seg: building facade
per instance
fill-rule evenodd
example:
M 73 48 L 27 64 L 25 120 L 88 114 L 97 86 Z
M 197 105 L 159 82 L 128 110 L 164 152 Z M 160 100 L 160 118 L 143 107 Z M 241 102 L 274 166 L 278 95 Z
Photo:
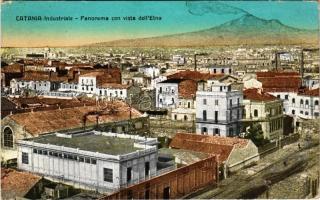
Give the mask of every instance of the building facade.
M 219 81 L 213 81 L 212 84 L 202 88 L 198 88 L 196 95 L 196 133 L 199 134 L 211 135 L 230 136 L 235 136 L 239 134 L 241 129 L 242 105 L 243 97 L 242 92 L 235 90 L 231 90 L 231 84 L 220 83 Z
M 176 79 L 169 79 L 167 80 L 166 80 L 156 84 L 156 107 L 161 108 L 175 108 L 177 103 L 178 103 L 178 89 L 179 83 L 183 81 L 184 80 Z
M 271 92 L 269 93 L 277 97 L 282 100 L 283 100 L 284 109 L 284 113 L 293 117 L 294 117 L 295 121 L 295 122 L 299 122 L 300 120 L 307 119 L 314 119 L 319 118 L 320 109 L 319 104 L 320 98 L 319 93 L 319 89 L 308 90 L 307 88 L 307 90 L 303 90 L 299 92 Z
M 208 68 L 209 72 L 212 74 L 232 74 L 232 71 L 231 66 L 212 66 Z
M 277 140 L 283 137 L 283 105 L 282 100 L 278 99 L 275 97 L 258 89 L 248 89 L 244 91 L 244 98 L 243 102 L 244 106 L 243 119 L 243 128 L 249 127 L 253 123 L 257 123 L 261 124 L 262 130 L 265 138 L 271 140 Z
M 75 187 L 84 189 L 95 190 L 101 192 L 111 192 L 130 185 L 138 183 L 148 178 L 156 175 L 157 165 L 157 139 L 151 138 L 147 138 L 131 135 L 101 132 L 93 131 L 69 134 L 56 133 L 18 142 L 18 168 L 24 170 L 42 175 L 49 179 L 57 181 L 62 181 Z M 91 142 L 96 142 L 93 146 Z M 110 144 L 105 147 L 105 143 Z

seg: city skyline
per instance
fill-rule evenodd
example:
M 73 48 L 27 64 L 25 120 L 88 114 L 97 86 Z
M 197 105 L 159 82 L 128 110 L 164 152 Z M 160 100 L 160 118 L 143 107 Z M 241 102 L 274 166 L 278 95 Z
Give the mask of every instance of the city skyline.
M 10 2 L 3 3 L 1 16 L 2 28 L 2 47 L 18 47 L 73 46 L 104 42 L 122 39 L 145 38 L 152 37 L 197 31 L 214 27 L 224 23 L 238 18 L 248 13 L 266 20 L 275 19 L 286 25 L 301 29 L 308 29 L 313 30 L 318 28 L 317 13 L 317 2 L 225 2 L 221 3 L 211 2 L 183 2 L 180 1 L 176 2 L 133 2 L 78 2 L 76 5 L 71 2 Z M 157 16 L 162 18 L 161 20 L 149 21 L 110 21 L 87 21 L 81 20 L 81 16 L 86 16 L 90 17 L 101 16 L 109 17 L 116 16 L 122 17 L 129 16 Z M 71 21 L 17 21 L 16 16 L 68 16 L 80 19 Z M 76 10 L 82 10 L 78 12 L 73 12 Z

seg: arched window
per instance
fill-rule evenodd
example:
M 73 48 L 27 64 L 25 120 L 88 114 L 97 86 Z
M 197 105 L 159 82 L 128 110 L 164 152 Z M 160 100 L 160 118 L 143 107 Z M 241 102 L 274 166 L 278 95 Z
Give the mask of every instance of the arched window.
M 254 111 L 254 117 L 258 117 L 258 110 L 256 108 Z
M 7 127 L 4 129 L 3 138 L 3 145 L 4 147 L 8 147 L 13 148 L 13 133 L 11 129 L 12 128 Z
M 301 98 L 300 103 L 301 104 L 303 104 L 303 100 Z
M 295 104 L 295 98 L 292 98 L 292 104 Z
M 305 105 L 309 105 L 309 101 L 307 100 L 305 100 Z
M 207 134 L 207 128 L 206 127 L 202 127 L 201 133 L 203 134 Z
M 319 105 L 319 101 L 317 100 L 316 99 L 314 105 L 317 106 Z

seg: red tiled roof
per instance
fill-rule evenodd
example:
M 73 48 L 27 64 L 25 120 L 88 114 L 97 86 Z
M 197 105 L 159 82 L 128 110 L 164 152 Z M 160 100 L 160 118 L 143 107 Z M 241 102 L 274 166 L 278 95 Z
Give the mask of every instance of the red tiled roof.
M 82 71 L 80 69 L 81 74 L 80 77 L 96 77 L 97 82 L 97 86 L 102 86 L 103 84 L 110 83 L 121 83 L 121 73 L 119 69 L 117 68 L 113 68 L 109 69 L 97 70 L 94 71 L 90 70 L 89 72 L 88 70 Z
M 264 88 L 262 89 L 266 92 L 298 92 L 299 88 Z
M 224 145 L 214 144 L 203 142 L 190 140 L 186 140 L 180 141 L 174 140 L 170 143 L 170 147 L 180 149 L 184 149 L 199 152 L 217 155 L 219 155 L 219 162 L 223 162 L 227 160 L 233 148 L 233 146 L 228 145 Z
M 301 79 L 298 77 L 265 77 L 261 78 L 258 78 L 258 81 L 262 82 L 262 87 L 265 88 L 299 88 L 301 85 Z
M 8 169 L 2 168 L 1 171 L 1 195 L 2 199 L 14 199 L 17 197 L 24 197 L 35 185 L 36 184 L 41 180 L 41 177 L 27 172 L 20 172 L 12 169 Z
M 311 96 L 320 97 L 320 88 L 315 89 L 311 90 L 307 89 L 300 91 L 299 90 L 299 95 Z
M 88 106 L 90 105 L 94 105 L 96 104 L 94 100 L 78 99 L 63 99 L 51 98 L 33 97 L 29 97 L 25 98 L 22 97 L 18 98 L 11 98 L 9 99 L 17 105 L 20 106 L 31 104 L 39 104 L 46 107 L 51 106 L 55 106 L 57 105 L 63 107 L 76 107 L 83 106 L 84 104 Z
M 21 80 L 30 81 L 61 81 L 61 82 L 69 80 L 67 76 L 58 76 L 56 72 L 37 71 L 26 71 L 23 78 L 21 78 Z
M 300 74 L 297 72 L 256 72 L 257 78 L 268 77 L 300 77 Z
M 181 71 L 171 75 L 167 76 L 167 79 L 188 79 L 197 81 L 204 80 L 219 78 L 223 77 L 225 75 L 223 74 L 218 74 L 202 73 L 198 71 L 194 71 L 186 70 L 185 71 Z
M 278 99 L 274 96 L 270 94 L 256 88 L 250 88 L 252 89 L 247 89 L 243 91 L 244 99 L 245 99 L 256 101 L 271 101 L 276 100 Z
M 246 146 L 250 140 L 244 139 L 227 137 L 213 136 L 202 135 L 192 134 L 177 133 L 170 143 L 170 147 L 174 148 L 191 150 L 196 151 L 200 151 L 200 152 L 216 154 L 220 155 L 220 160 L 222 161 L 226 160 L 234 147 L 237 148 L 242 148 Z
M 15 114 L 9 116 L 8 117 L 20 125 L 24 127 L 26 131 L 35 136 L 40 134 L 58 131 L 70 129 L 74 129 L 83 127 L 83 117 L 87 115 L 86 125 L 88 126 L 96 124 L 96 115 L 92 114 L 88 115 L 88 113 L 96 111 L 101 111 L 104 113 L 99 116 L 99 123 L 106 123 L 119 121 L 128 120 L 130 116 L 129 111 L 130 108 L 128 104 L 120 101 L 112 101 L 114 102 L 100 103 L 103 104 L 100 108 L 93 106 L 78 107 L 61 109 L 42 111 L 25 113 Z M 137 118 L 143 116 L 140 112 L 133 108 L 132 109 L 132 118 Z
M 104 72 L 100 71 L 95 71 L 86 73 L 80 75 L 79 77 L 95 77 L 99 76 L 104 75 Z
M 294 91 L 296 92 L 301 86 L 301 78 L 298 72 L 258 72 L 256 73 L 257 77 L 257 80 L 260 81 L 265 92 L 277 92 Z
M 193 80 L 185 80 L 181 82 L 180 82 L 178 86 L 179 97 L 189 99 L 194 98 L 196 96 L 197 86 L 197 82 Z

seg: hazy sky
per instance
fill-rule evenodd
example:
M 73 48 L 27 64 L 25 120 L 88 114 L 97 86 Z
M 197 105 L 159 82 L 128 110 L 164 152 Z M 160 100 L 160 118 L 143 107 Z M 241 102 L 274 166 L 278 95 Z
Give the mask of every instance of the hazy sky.
M 243 10 L 258 17 L 266 19 L 278 19 L 284 24 L 298 28 L 311 29 L 318 29 L 318 15 L 317 2 L 254 2 L 250 1 L 232 2 L 224 2 L 221 4 L 214 2 L 199 2 L 188 4 L 182 1 L 172 2 L 165 1 L 157 2 L 150 2 L 146 1 L 140 2 L 82 2 L 39 2 L 35 1 L 31 2 L 19 2 L 2 3 L 1 21 L 2 25 L 2 46 L 30 47 L 35 46 L 61 46 L 85 44 L 121 39 L 147 37 L 178 33 L 187 32 L 203 29 L 210 28 L 228 21 L 239 17 L 244 14 Z M 80 18 L 82 16 L 105 16 L 109 17 L 116 16 L 122 17 L 127 16 L 145 16 L 148 15 L 163 17 L 161 21 L 93 21 L 81 21 L 80 19 L 71 21 L 17 21 L 16 16 L 68 16 Z

